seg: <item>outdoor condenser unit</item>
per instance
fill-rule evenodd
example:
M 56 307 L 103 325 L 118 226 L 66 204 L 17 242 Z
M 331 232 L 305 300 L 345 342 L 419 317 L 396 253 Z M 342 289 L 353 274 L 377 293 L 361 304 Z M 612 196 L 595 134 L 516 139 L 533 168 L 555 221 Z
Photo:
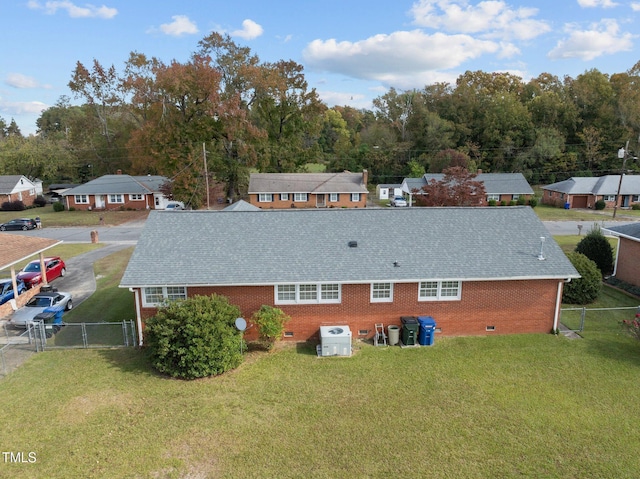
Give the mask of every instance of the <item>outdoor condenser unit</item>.
M 351 356 L 351 340 L 352 334 L 349 327 L 345 325 L 343 326 L 321 326 L 320 329 L 321 351 L 321 356 Z

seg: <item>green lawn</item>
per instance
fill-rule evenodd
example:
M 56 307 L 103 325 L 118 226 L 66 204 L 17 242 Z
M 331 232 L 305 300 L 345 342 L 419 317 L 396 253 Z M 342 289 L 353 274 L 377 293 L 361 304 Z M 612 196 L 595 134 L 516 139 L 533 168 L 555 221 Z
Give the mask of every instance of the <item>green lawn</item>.
M 22 211 L 0 211 L 0 224 L 14 218 L 31 218 L 40 217 L 44 228 L 51 227 L 80 226 L 100 226 L 102 217 L 102 224 L 109 226 L 118 225 L 131 220 L 145 219 L 148 215 L 148 211 L 69 211 L 54 212 L 51 204 L 40 208 L 32 208 Z

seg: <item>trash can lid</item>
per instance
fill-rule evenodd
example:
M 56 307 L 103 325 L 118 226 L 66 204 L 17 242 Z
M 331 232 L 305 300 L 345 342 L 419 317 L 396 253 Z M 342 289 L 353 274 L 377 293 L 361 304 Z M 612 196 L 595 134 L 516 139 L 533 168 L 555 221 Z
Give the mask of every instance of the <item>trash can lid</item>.
M 417 320 L 414 316 L 405 316 L 401 317 L 401 322 L 404 324 L 417 324 L 418 321 Z
M 436 323 L 433 317 L 429 316 L 419 316 L 417 319 L 419 323 L 423 326 L 435 326 Z

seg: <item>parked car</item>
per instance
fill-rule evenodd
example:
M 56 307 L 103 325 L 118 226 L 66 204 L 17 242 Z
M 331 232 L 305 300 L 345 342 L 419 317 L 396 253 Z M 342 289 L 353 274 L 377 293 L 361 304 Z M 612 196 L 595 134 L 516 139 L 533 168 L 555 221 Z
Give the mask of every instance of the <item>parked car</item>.
M 166 205 L 165 209 L 169 211 L 185 210 L 184 209 L 184 205 L 182 202 L 176 201 L 171 201 Z
M 0 225 L 0 231 L 19 230 L 25 231 L 37 228 L 37 224 L 34 219 L 22 218 L 14 219 Z
M 25 266 L 23 270 L 17 274 L 17 278 L 23 280 L 28 289 L 42 282 L 42 277 L 40 260 L 34 260 Z M 66 266 L 63 260 L 59 257 L 46 257 L 44 261 L 46 272 L 48 282 L 60 277 L 66 276 Z
M 25 306 L 15 311 L 9 320 L 9 325 L 19 328 L 26 328 L 28 324 L 33 323 L 38 315 L 42 313 L 54 313 L 53 316 L 58 313 L 70 310 L 73 306 L 72 301 L 72 293 L 64 292 L 51 291 L 36 294 L 27 302 Z
M 15 298 L 12 280 L 10 279 L 0 279 L 0 305 L 4 304 L 10 300 Z M 26 291 L 26 287 L 23 280 L 17 279 L 16 280 L 18 295 L 19 295 Z
M 396 207 L 404 207 L 408 206 L 407 201 L 401 196 L 396 196 L 390 200 L 390 205 Z

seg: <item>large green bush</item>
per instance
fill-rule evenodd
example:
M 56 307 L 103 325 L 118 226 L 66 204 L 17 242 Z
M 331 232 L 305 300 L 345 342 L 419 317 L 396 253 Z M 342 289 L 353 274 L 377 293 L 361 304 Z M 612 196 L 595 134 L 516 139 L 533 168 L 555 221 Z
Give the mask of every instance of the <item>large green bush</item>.
M 581 276 L 581 278 L 573 279 L 568 283 L 564 285 L 563 296 L 563 302 L 565 303 L 582 305 L 592 303 L 598 298 L 602 285 L 602 277 L 596 264 L 583 254 L 576 252 L 572 252 L 567 255 L 573 265 Z
M 145 343 L 149 351 L 152 364 L 158 371 L 178 378 L 191 379 L 221 374 L 240 365 L 242 361 L 241 349 L 243 345 L 242 333 L 235 326 L 235 321 L 240 315 L 239 308 L 229 303 L 226 297 L 214 295 L 210 296 L 196 296 L 183 300 L 171 302 L 160 308 L 155 316 L 147 320 L 145 332 Z
M 613 272 L 614 260 L 613 249 L 597 224 L 596 224 L 582 240 L 576 246 L 575 251 L 583 254 L 596 263 L 597 266 L 601 273 L 601 276 L 607 276 Z
M 276 341 L 281 338 L 284 330 L 284 324 L 291 319 L 280 309 L 267 305 L 263 305 L 253 316 L 252 321 L 258 326 L 260 338 L 266 348 L 270 349 Z

